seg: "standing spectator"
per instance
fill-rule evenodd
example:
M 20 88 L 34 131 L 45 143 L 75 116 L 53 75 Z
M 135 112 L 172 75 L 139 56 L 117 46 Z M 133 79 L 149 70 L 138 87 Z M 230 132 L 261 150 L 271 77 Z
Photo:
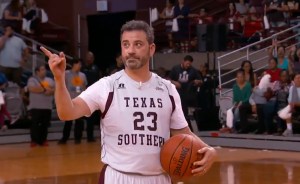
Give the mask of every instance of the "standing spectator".
M 244 15 L 248 15 L 247 14 L 249 10 L 249 5 L 244 1 L 246 0 L 239 0 L 239 1 L 235 3 L 236 9 L 239 13 L 240 11 L 240 14 Z
M 199 91 L 198 96 L 199 107 L 202 109 L 211 109 L 213 106 L 213 101 L 214 103 L 213 97 L 214 99 L 213 92 L 213 79 L 209 72 L 209 67 L 208 63 L 203 64 L 205 65 L 200 65 L 200 74 L 202 79 L 202 83 Z
M 13 29 L 11 26 L 7 25 L 6 27 L 5 25 L 5 30 L 4 34 L 0 39 L 0 71 L 5 74 L 5 75 L 9 81 L 12 81 L 20 85 L 21 81 L 22 69 L 22 65 L 26 60 L 28 56 L 28 50 L 27 46 L 23 40 L 13 35 Z
M 35 68 L 35 75 L 29 78 L 27 86 L 29 91 L 29 100 L 30 100 L 28 108 L 31 112 L 32 122 L 30 131 L 31 137 L 31 147 L 35 147 L 38 144 L 44 146 L 48 146 L 47 138 L 48 130 L 48 126 L 50 122 L 53 103 L 54 87 L 54 82 L 52 78 L 46 77 L 46 69 L 44 65 Z
M 187 52 L 189 44 L 188 46 L 189 28 L 189 19 L 190 9 L 189 7 L 185 5 L 185 1 L 183 0 L 178 0 L 178 4 L 174 7 L 174 17 L 177 18 L 178 23 L 179 31 L 174 34 L 175 37 L 178 42 L 179 40 L 181 51 L 182 52 Z
M 124 67 L 124 66 L 121 55 L 120 53 L 117 53 L 115 57 L 115 64 L 112 65 L 108 71 L 108 74 L 111 75 L 125 68 Z
M 85 64 L 82 69 L 82 72 L 86 75 L 87 81 L 87 86 L 90 86 L 96 82 L 100 79 L 100 73 L 99 69 L 94 63 L 94 54 L 90 51 L 86 54 Z M 94 133 L 94 124 L 100 122 L 100 111 L 95 111 L 91 116 L 86 118 L 87 124 L 86 128 L 87 136 L 87 141 L 90 142 L 95 142 Z
M 166 6 L 163 10 L 160 15 L 160 18 L 165 19 L 166 19 L 166 22 L 165 22 L 167 37 L 168 35 L 169 48 L 168 52 L 171 53 L 173 50 L 173 44 L 172 27 L 173 23 L 172 19 L 174 16 L 174 0 L 167 0 Z
M 192 68 L 193 57 L 189 55 L 186 55 L 183 60 L 181 64 L 179 65 L 174 66 L 171 71 L 170 76 L 171 81 L 175 86 L 181 98 L 181 102 L 184 115 L 188 122 L 189 122 L 188 113 L 188 107 L 190 106 L 194 106 L 196 101 L 196 96 L 192 95 L 192 94 L 196 94 L 197 90 L 197 89 L 201 84 L 202 83 L 201 78 L 197 70 L 193 67 Z
M 80 93 L 86 89 L 87 83 L 87 79 L 84 73 L 80 72 L 82 64 L 82 60 L 80 59 L 73 59 L 72 62 L 72 66 L 71 70 L 67 70 L 66 73 L 65 78 L 66 82 L 66 86 L 70 94 L 71 98 L 73 98 L 77 97 Z M 82 135 L 84 124 L 83 118 L 79 118 L 75 120 L 75 128 L 74 130 L 75 144 L 80 144 L 81 142 Z M 73 121 L 66 121 L 64 125 L 63 131 L 63 135 L 62 139 L 59 140 L 58 144 L 66 144 L 67 140 L 69 139 Z
M 234 130 L 239 132 L 240 133 L 246 133 L 248 125 L 247 116 L 248 113 L 251 112 L 251 108 L 249 103 L 249 99 L 251 94 L 251 84 L 245 79 L 245 75 L 244 71 L 240 69 L 240 70 L 237 71 L 236 78 L 236 84 L 234 84 L 233 89 L 233 99 L 234 109 L 233 107 L 234 121 L 233 126 Z M 240 122 L 239 124 L 238 126 L 238 122 Z
M 10 4 L 4 9 L 3 18 L 2 17 L 3 21 L 4 24 L 8 24 L 12 26 L 18 33 L 21 29 L 22 19 L 22 12 L 21 7 L 20 0 L 11 0 Z
M 284 108 L 288 105 L 288 102 L 289 90 L 292 85 L 291 81 L 289 80 L 289 76 L 287 71 L 286 70 L 282 70 L 280 74 L 280 80 L 275 82 L 273 86 L 273 91 L 275 92 L 276 96 L 277 103 L 276 106 L 276 112 L 277 112 Z M 277 125 L 277 135 L 281 135 L 286 128 L 286 125 L 284 120 L 279 117 L 276 117 Z
M 289 91 L 288 102 L 291 107 L 292 117 L 285 119 L 286 121 L 286 127 L 287 127 L 285 131 L 284 131 L 282 135 L 285 136 L 293 136 L 292 118 L 294 116 L 298 116 L 300 111 L 300 74 L 298 73 L 296 73 L 294 77 L 294 86 L 290 87 Z
M 251 84 L 252 88 L 256 86 L 257 84 L 257 77 L 256 72 L 255 74 L 253 70 L 252 63 L 248 60 L 244 60 L 246 61 L 243 61 L 241 65 L 241 69 L 243 69 L 245 73 L 245 77 L 246 81 L 247 81 Z

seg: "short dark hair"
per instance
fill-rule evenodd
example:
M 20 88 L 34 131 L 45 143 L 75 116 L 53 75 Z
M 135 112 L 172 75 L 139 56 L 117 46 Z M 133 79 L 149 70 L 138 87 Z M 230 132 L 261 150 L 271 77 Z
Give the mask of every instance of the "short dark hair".
M 44 65 L 38 65 L 40 66 L 36 66 L 34 70 L 36 74 L 38 71 L 41 71 L 39 70 L 43 67 L 47 67 Z
M 146 35 L 148 43 L 150 44 L 154 43 L 154 35 L 153 28 L 149 26 L 149 24 L 144 21 L 136 20 L 131 20 L 123 25 L 121 29 L 121 33 L 120 38 L 122 38 L 123 33 L 127 31 L 144 31 Z
M 237 69 L 236 75 L 238 75 L 240 73 L 244 75 L 245 75 L 245 71 L 243 69 L 239 69 L 238 71 Z
M 184 57 L 184 61 L 188 61 L 193 62 L 193 57 L 191 55 L 187 55 Z
M 277 63 L 275 64 L 278 64 L 278 59 L 276 57 L 272 57 L 269 59 L 269 63 L 272 59 L 273 60 Z
M 73 58 L 70 63 L 71 65 L 72 66 L 79 63 L 82 63 L 84 61 L 80 58 Z

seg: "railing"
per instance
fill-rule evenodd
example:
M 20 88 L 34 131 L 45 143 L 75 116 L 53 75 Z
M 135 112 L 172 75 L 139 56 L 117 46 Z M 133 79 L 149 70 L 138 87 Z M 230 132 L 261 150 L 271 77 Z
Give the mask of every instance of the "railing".
M 28 47 L 31 49 L 32 53 L 32 62 L 31 69 L 33 74 L 34 72 L 34 70 L 37 65 L 38 61 L 45 62 L 45 64 L 46 64 L 45 60 L 41 60 L 41 59 L 39 60 L 37 56 L 38 54 L 44 58 L 42 59 L 45 59 L 45 57 L 41 50 L 38 48 L 42 46 L 44 47 L 50 51 L 54 53 L 58 54 L 61 52 L 50 47 L 35 40 L 25 36 L 18 33 L 14 33 L 14 35 L 26 41 L 31 43 Z M 73 57 L 65 54 L 66 58 L 69 59 L 73 59 Z
M 219 85 L 220 89 L 228 88 L 225 90 L 220 90 L 220 96 L 224 95 L 232 91 L 232 85 L 235 80 L 235 73 L 240 67 L 242 61 L 247 60 L 251 61 L 255 72 L 259 71 L 267 67 L 267 64 L 269 56 L 268 51 L 272 46 L 272 42 L 276 41 L 279 44 L 285 45 L 287 49 L 290 47 L 298 44 L 300 40 L 297 40 L 297 38 L 300 38 L 300 32 L 294 32 L 294 30 L 300 29 L 300 24 L 289 28 L 283 31 L 274 34 L 266 38 L 231 52 L 225 54 L 217 58 L 218 69 Z M 292 32 L 293 33 L 291 36 L 287 34 Z

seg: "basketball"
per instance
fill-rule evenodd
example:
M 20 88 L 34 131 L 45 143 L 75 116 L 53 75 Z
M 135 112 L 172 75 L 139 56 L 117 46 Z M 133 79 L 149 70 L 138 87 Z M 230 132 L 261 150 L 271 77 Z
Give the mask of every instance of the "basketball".
M 162 147 L 160 154 L 160 158 L 161 164 L 164 170 L 169 174 L 171 178 L 180 179 L 184 179 L 188 178 L 192 176 L 192 172 L 191 171 L 196 168 L 193 164 L 196 161 L 201 160 L 201 159 L 203 155 L 198 154 L 197 151 L 205 146 L 205 145 L 192 136 L 187 134 L 180 134 L 172 137 L 168 140 L 165 143 Z

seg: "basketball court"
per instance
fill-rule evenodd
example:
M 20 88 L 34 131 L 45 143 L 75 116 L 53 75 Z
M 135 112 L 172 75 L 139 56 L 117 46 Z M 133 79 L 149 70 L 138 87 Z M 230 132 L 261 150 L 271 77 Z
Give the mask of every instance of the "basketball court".
M 1 167 L 0 176 L 0 184 L 94 184 L 98 183 L 99 172 L 102 166 L 100 159 L 100 152 L 99 141 L 95 143 L 87 143 L 84 141 L 79 145 L 75 145 L 72 140 L 66 145 L 59 145 L 53 141 L 49 143 L 49 147 L 40 147 L 30 148 L 28 143 L 24 144 L 19 144 L 1 145 L 0 150 L 0 163 Z M 185 182 L 185 184 L 266 184 L 296 184 L 300 183 L 300 160 L 299 153 L 295 152 L 274 151 L 257 149 L 246 149 L 226 148 L 216 147 L 219 158 L 212 168 L 205 176 L 192 178 L 189 182 Z

